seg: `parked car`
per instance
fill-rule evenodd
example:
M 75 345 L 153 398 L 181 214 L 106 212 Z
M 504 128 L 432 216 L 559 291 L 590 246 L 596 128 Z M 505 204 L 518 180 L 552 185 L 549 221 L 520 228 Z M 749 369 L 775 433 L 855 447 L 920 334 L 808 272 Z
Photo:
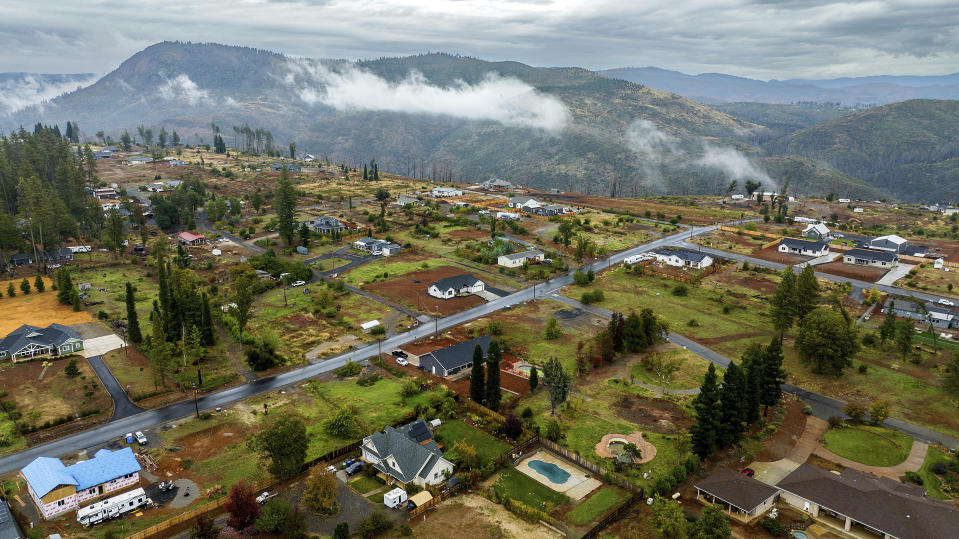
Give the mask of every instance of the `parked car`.
M 398 357 L 395 360 L 398 365 L 403 366 L 407 366 L 409 363 L 406 359 Z
M 265 491 L 260 494 L 260 495 L 256 497 L 256 502 L 260 504 L 263 504 L 271 498 L 277 495 L 275 493 L 271 494 Z
M 943 305 L 950 306 L 954 306 L 955 304 L 953 301 L 942 298 L 938 299 L 938 303 Z
M 347 476 L 351 476 L 356 474 L 362 471 L 364 465 L 363 462 L 358 461 L 347 467 L 345 471 Z
M 401 358 L 405 359 L 408 358 L 408 354 L 400 349 L 396 349 L 391 352 L 391 355 L 397 358 Z
M 292 286 L 295 287 L 302 286 L 306 284 L 306 282 L 301 280 L 300 281 L 296 281 L 292 283 Z
M 141 445 L 146 445 L 148 444 L 148 440 L 147 438 L 142 431 L 136 431 L 135 435 L 137 442 Z
M 747 467 L 742 470 L 741 469 L 741 473 L 749 477 L 753 477 L 755 475 L 755 471 L 752 469 Z

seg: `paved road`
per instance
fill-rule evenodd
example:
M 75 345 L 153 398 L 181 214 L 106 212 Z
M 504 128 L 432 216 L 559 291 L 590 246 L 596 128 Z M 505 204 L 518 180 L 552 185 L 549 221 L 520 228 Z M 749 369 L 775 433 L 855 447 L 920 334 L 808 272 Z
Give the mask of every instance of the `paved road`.
M 790 384 L 783 384 L 782 388 L 784 392 L 796 395 L 812 408 L 814 416 L 824 419 L 834 416 L 846 417 L 842 410 L 846 403 L 842 401 L 818 394 Z M 938 443 L 954 449 L 959 449 L 959 439 L 954 438 L 929 429 L 894 418 L 890 418 L 884 422 L 887 427 L 894 428 L 926 443 Z M 668 340 L 673 343 L 683 346 L 690 351 L 708 360 L 721 367 L 726 368 L 731 363 L 730 359 L 686 337 L 673 333 L 669 333 Z M 610 318 L 612 312 L 598 307 L 586 305 L 578 301 L 556 293 L 549 296 L 550 298 L 605 318 Z
M 128 396 L 116 379 L 112 374 L 103 361 L 102 356 L 98 355 L 86 358 L 90 365 L 101 381 L 105 388 L 109 393 L 113 399 L 115 408 L 111 421 L 113 421 L 137 414 L 144 410 L 131 402 Z

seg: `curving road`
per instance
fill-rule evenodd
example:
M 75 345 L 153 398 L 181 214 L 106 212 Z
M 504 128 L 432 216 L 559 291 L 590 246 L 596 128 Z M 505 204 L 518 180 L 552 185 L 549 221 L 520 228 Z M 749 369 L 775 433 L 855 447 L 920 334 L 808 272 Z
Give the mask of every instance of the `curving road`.
M 104 362 L 101 355 L 88 357 L 88 362 L 114 401 L 114 410 L 111 421 L 134 415 L 140 412 L 144 411 L 144 409 L 134 404 L 123 389 Z

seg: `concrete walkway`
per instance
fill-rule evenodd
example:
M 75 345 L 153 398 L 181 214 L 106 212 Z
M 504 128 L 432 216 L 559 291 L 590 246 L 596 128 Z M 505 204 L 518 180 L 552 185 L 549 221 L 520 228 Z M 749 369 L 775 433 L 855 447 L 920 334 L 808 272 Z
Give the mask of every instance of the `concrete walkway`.
M 896 466 L 886 467 L 870 466 L 839 456 L 822 446 L 817 447 L 814 454 L 822 458 L 849 468 L 879 476 L 889 478 L 897 481 L 908 471 L 918 471 L 921 467 L 929 447 L 926 443 L 914 440 L 911 450 L 906 460 Z
M 806 422 L 805 428 L 796 444 L 784 458 L 774 462 L 753 462 L 750 466 L 755 472 L 754 478 L 770 485 L 775 485 L 790 473 L 806 462 L 819 446 L 819 440 L 828 427 L 828 422 L 810 415 Z
M 877 282 L 878 285 L 892 286 L 898 280 L 906 276 L 916 265 L 904 264 L 900 264 L 889 271 L 881 278 Z

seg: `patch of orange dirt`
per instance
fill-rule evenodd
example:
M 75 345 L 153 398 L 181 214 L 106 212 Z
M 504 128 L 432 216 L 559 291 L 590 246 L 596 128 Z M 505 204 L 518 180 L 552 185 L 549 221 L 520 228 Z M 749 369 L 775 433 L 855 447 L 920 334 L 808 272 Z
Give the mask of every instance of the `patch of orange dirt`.
M 57 301 L 57 292 L 52 290 L 52 280 L 44 278 L 45 292 L 39 293 L 33 287 L 35 276 L 29 276 L 28 280 L 31 287 L 31 294 L 24 295 L 19 288 L 22 278 L 9 281 L 0 281 L 0 289 L 3 293 L 0 304 L 0 335 L 6 335 L 24 324 L 45 327 L 52 323 L 57 323 L 68 325 L 90 322 L 94 319 L 89 312 L 85 311 L 74 312 L 71 306 L 62 304 Z M 6 295 L 9 283 L 12 283 L 16 292 L 16 296 L 11 298 Z

